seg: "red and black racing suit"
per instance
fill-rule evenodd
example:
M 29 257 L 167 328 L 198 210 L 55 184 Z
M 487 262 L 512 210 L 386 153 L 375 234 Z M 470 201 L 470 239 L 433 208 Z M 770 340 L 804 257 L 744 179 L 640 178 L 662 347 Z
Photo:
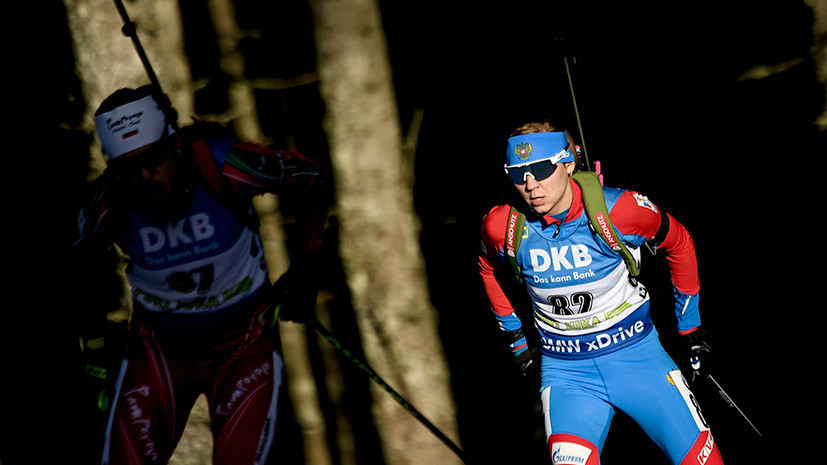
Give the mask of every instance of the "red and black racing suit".
M 208 400 L 214 444 L 214 464 L 263 464 L 268 458 L 276 429 L 283 365 L 272 314 L 274 294 L 284 297 L 283 311 L 312 312 L 323 228 L 326 216 L 325 182 L 319 165 L 297 153 L 224 139 L 193 136 L 184 128 L 175 164 L 180 176 L 185 172 L 191 180 L 177 196 L 181 204 L 161 216 L 136 206 L 104 190 L 84 213 L 78 250 L 102 250 L 116 244 L 130 259 L 126 274 L 132 291 L 133 310 L 127 354 L 122 363 L 115 387 L 115 401 L 109 415 L 103 452 L 103 464 L 166 464 L 179 440 L 194 402 L 203 393 Z M 295 205 L 296 242 L 289 242 L 291 266 L 285 277 L 290 281 L 287 292 L 273 292 L 252 202 L 254 196 L 270 192 L 278 194 L 281 202 Z

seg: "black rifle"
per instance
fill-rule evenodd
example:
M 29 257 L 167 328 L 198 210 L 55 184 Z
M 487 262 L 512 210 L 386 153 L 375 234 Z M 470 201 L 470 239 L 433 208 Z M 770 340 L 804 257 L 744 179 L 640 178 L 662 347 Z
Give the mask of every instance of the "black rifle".
M 150 80 L 150 86 L 154 98 L 166 116 L 167 123 L 170 124 L 177 130 L 177 116 L 172 108 L 169 100 L 163 90 L 137 34 L 137 29 L 135 24 L 130 18 L 122 0 L 113 0 L 118 11 L 123 21 L 124 25 L 122 29 L 123 34 L 131 39 L 141 62 Z

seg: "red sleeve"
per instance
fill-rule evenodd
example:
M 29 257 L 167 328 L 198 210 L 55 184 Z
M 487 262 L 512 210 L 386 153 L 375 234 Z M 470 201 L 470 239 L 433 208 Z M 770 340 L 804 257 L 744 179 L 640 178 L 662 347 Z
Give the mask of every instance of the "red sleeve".
M 509 205 L 501 205 L 492 208 L 483 220 L 483 224 L 478 262 L 479 270 L 486 293 L 491 304 L 492 310 L 498 315 L 503 316 L 511 314 L 514 310 L 504 292 L 495 277 L 494 271 L 503 264 L 506 224 L 510 210 Z
M 686 294 L 694 295 L 700 291 L 700 285 L 697 262 L 694 244 L 690 235 L 684 226 L 667 213 L 669 220 L 669 231 L 664 241 L 657 249 L 666 251 L 666 257 L 669 264 L 673 283 L 678 290 Z
M 683 293 L 693 295 L 698 293 L 700 288 L 697 263 L 694 244 L 688 231 L 673 217 L 666 213 L 668 220 L 668 232 L 657 250 L 665 252 L 673 283 L 678 290 Z M 610 214 L 612 222 L 624 237 L 634 237 L 641 242 L 650 240 L 655 237 L 661 226 L 662 219 L 660 210 L 644 196 L 632 191 L 625 191 L 618 199 Z
M 221 173 L 233 191 L 254 195 L 273 193 L 279 195 L 279 207 L 283 214 L 295 218 L 295 232 L 287 231 L 288 235 L 298 239 L 295 244 L 298 252 L 313 255 L 319 255 L 327 213 L 327 187 L 326 174 L 318 163 L 297 152 L 286 150 L 277 150 L 258 144 L 242 142 L 236 142 L 229 148 Z

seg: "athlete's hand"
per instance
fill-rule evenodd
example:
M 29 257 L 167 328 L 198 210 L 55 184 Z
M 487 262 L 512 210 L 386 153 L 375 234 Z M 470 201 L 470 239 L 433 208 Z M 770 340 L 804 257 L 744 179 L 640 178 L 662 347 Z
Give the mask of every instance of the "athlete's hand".
M 288 271 L 275 283 L 271 296 L 271 302 L 280 304 L 278 318 L 283 321 L 288 321 L 305 324 L 315 319 L 315 310 L 317 291 L 313 277 L 302 276 L 298 273 Z
M 706 367 L 704 363 L 708 361 L 711 348 L 705 340 L 706 332 L 699 328 L 688 334 L 683 336 L 688 355 L 689 364 L 692 371 L 691 382 L 706 372 Z
M 537 366 L 534 362 L 534 350 L 527 349 L 522 352 L 514 357 L 514 361 L 520 370 L 522 375 L 526 377 L 530 377 L 534 376 L 537 372 Z
M 80 335 L 81 361 L 81 366 L 84 376 L 83 381 L 84 391 L 99 411 L 104 413 L 108 411 L 113 399 L 115 379 L 118 375 L 117 371 L 120 361 L 126 351 L 127 324 L 112 322 L 107 320 L 89 325 Z

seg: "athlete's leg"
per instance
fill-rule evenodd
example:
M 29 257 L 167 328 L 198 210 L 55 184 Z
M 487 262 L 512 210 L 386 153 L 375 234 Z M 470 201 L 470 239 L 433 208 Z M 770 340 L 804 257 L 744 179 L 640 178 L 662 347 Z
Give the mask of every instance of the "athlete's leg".
M 606 400 L 601 380 L 595 371 L 592 360 L 565 361 L 543 357 L 542 400 L 546 433 L 549 449 L 553 463 L 578 463 L 586 465 L 597 465 L 615 410 Z
M 682 374 L 679 370 L 673 370 L 669 375 L 684 400 L 684 405 L 696 421 L 696 425 L 700 428 L 698 434 L 688 451 L 681 458 L 679 455 L 682 446 L 672 446 L 671 449 L 679 451 L 677 453 L 669 451 L 673 463 L 688 464 L 722 465 L 723 461 L 719 449 L 703 416 L 697 400 L 690 390 L 688 384 Z
M 268 457 L 275 433 L 278 410 L 278 398 L 283 377 L 283 363 L 281 357 L 269 342 L 260 340 L 243 347 L 231 361 L 227 363 L 217 379 L 210 398 L 214 444 L 214 464 L 250 465 L 265 463 Z
M 133 338 L 129 361 L 124 363 L 116 386 L 117 400 L 110 415 L 105 438 L 103 464 L 163 464 L 167 462 L 177 441 L 176 432 L 178 428 L 176 414 L 178 409 L 174 393 L 172 372 L 162 351 L 148 330 L 141 329 L 139 338 Z
M 672 464 L 695 463 L 710 465 L 722 465 L 720 454 L 698 403 L 677 366 L 663 349 L 654 333 L 645 340 L 629 349 L 611 355 L 610 363 L 600 363 L 600 368 L 607 381 L 613 404 L 629 415 L 664 452 Z

